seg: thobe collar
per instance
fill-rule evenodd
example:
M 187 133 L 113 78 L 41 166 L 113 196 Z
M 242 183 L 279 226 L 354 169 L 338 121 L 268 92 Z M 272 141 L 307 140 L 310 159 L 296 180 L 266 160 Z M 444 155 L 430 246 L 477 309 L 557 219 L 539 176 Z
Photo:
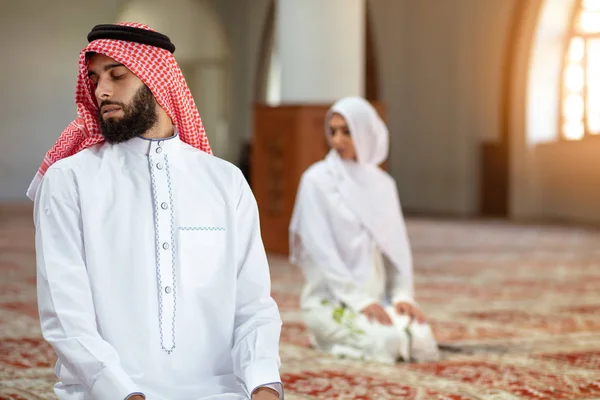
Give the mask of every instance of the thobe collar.
M 178 154 L 181 147 L 181 141 L 177 131 L 175 128 L 173 136 L 166 138 L 146 138 L 139 136 L 133 138 L 125 142 L 121 143 L 121 145 L 134 152 L 140 154 L 148 155 L 152 156 L 157 155 L 174 155 Z

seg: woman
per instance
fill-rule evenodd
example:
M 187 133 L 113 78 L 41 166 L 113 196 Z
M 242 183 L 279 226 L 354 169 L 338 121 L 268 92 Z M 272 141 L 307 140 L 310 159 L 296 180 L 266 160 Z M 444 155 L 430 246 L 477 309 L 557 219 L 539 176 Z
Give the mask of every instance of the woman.
M 326 115 L 326 131 L 331 150 L 325 159 L 311 166 L 302 176 L 290 226 L 291 248 L 291 261 L 302 268 L 306 279 L 301 299 L 301 308 L 313 345 L 323 351 L 345 357 L 391 363 L 398 361 L 431 361 L 440 359 L 436 341 L 413 296 L 412 258 L 395 182 L 388 174 L 378 167 L 388 156 L 389 134 L 385 124 L 371 105 L 362 98 L 348 97 L 335 103 Z

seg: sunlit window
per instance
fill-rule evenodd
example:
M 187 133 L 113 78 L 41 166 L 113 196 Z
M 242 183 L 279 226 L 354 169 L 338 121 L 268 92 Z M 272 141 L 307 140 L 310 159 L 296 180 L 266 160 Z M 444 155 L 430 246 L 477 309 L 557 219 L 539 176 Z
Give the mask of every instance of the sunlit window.
M 567 50 L 564 62 L 561 104 L 561 133 L 563 138 L 569 140 L 578 140 L 583 138 L 587 135 L 600 135 L 600 0 L 579 0 L 575 11 Z

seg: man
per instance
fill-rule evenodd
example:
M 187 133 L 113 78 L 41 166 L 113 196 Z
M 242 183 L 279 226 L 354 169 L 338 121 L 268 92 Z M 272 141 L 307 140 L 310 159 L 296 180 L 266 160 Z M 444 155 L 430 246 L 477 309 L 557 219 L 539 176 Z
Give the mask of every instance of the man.
M 241 172 L 235 166 L 212 156 L 196 106 L 172 53 L 175 49 L 169 38 L 141 24 L 97 25 L 88 36 L 89 43 L 80 54 L 76 99 L 79 117 L 65 131 L 47 155 L 27 194 L 35 201 L 36 246 L 38 277 L 38 303 L 43 336 L 59 355 L 55 370 L 60 381 L 54 387 L 59 399 L 148 399 L 153 400 L 240 399 L 267 400 L 283 398 L 278 350 L 281 321 L 277 307 L 270 295 L 269 269 L 261 238 L 256 202 Z

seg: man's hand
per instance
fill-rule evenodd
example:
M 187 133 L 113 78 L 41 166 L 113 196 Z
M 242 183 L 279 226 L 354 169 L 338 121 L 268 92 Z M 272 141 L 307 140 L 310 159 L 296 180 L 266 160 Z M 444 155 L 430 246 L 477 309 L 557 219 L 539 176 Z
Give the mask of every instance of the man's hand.
M 415 320 L 419 323 L 424 323 L 424 317 L 422 313 L 419 308 L 412 304 L 405 302 L 396 303 L 395 308 L 396 312 L 401 315 L 408 315 L 411 320 Z
M 377 322 L 383 325 L 388 326 L 393 324 L 391 319 L 385 310 L 379 303 L 374 303 L 364 308 L 361 312 L 367 317 L 370 322 Z
M 252 400 L 279 400 L 279 393 L 276 391 L 270 388 L 264 387 L 259 387 L 253 392 L 252 396 Z

